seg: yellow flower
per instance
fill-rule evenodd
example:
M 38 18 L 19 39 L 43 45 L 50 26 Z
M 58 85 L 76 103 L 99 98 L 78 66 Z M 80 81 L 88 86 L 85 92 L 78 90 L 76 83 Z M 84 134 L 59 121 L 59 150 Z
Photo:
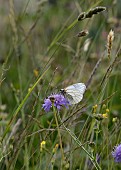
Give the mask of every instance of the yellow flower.
M 101 115 L 103 115 L 103 118 L 108 118 L 108 114 L 106 113 Z
M 106 109 L 106 113 L 109 113 L 109 109 Z
M 36 78 L 39 74 L 39 71 L 36 69 L 34 69 L 33 72 Z
M 59 144 L 56 144 L 55 147 L 54 146 L 52 153 L 53 151 L 53 154 L 57 151 Z
M 42 151 L 45 147 L 46 141 L 42 141 L 40 144 L 40 151 Z
M 98 105 L 97 104 L 93 106 L 93 113 L 97 113 L 96 112 Z
M 93 109 L 95 109 L 99 106 L 97 104 L 93 106 Z
M 116 117 L 112 119 L 112 122 L 117 122 L 118 118 L 117 120 L 117 117 Z
M 102 109 L 105 109 L 106 107 L 105 103 L 104 105 L 103 103 Z

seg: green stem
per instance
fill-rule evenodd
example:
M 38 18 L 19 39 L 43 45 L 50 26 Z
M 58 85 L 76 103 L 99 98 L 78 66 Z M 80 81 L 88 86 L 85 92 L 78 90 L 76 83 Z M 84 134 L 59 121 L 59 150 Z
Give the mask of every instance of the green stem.
M 52 42 L 48 48 L 47 51 L 48 52 L 52 47 L 54 45 L 62 38 L 65 33 L 77 24 L 78 20 L 76 18 L 76 21 L 75 19 L 73 23 L 72 23 L 59 34 L 60 35 L 57 34 Z
M 64 154 L 62 144 L 61 135 L 60 131 L 57 117 L 57 113 L 53 104 L 53 110 L 56 123 L 58 133 L 60 142 L 60 146 L 61 150 L 62 158 L 64 161 Z
M 60 117 L 58 113 L 58 115 L 60 120 L 65 129 L 70 135 L 77 144 L 86 152 L 92 162 L 96 169 L 97 170 L 101 170 L 101 168 L 94 157 L 94 156 L 89 153 L 84 147 L 74 133 L 72 132 L 67 128 L 66 127 L 63 122 L 62 122 Z
M 31 87 L 26 95 L 18 107 L 15 111 L 15 112 L 12 118 L 8 124 L 2 138 L 2 142 L 3 140 L 4 139 L 6 135 L 9 130 L 12 123 L 17 116 L 20 110 L 24 105 L 26 101 L 34 89 L 45 74 L 49 69 L 51 67 L 48 67 L 45 71 L 37 80 L 32 87 Z

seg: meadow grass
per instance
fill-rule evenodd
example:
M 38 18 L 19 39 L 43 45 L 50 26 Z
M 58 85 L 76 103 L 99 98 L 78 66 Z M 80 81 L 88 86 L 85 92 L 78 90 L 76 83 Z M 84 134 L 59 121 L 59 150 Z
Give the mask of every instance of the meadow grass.
M 121 79 L 120 64 L 121 52 L 120 19 L 121 15 L 120 8 L 120 1 L 115 1 L 111 0 L 107 1 L 89 1 L 79 0 L 75 1 L 71 0 L 53 1 L 52 0 L 34 1 L 29 0 L 25 1 L 16 1 L 11 0 L 7 1 L 3 1 L 0 10 L 0 16 L 1 20 L 0 25 L 1 30 L 0 35 L 1 39 L 0 56 L 0 134 L 0 170 L 14 170 L 74 170 L 91 170 L 95 169 L 100 170 L 120 170 L 121 163 L 116 163 L 112 155 L 113 147 L 121 143 L 120 122 L 121 118 L 120 114 L 121 108 L 121 94 L 120 85 Z M 62 107 L 59 111 L 54 105 L 48 113 L 41 107 L 45 99 L 53 93 L 59 93 L 60 89 L 79 82 L 84 82 L 87 88 L 82 101 L 77 104 L 69 106 L 69 108 Z

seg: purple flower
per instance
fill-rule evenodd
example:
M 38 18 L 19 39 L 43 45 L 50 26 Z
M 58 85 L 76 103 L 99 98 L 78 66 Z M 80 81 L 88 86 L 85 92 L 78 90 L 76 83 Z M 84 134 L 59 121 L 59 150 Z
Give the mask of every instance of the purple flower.
M 63 105 L 64 106 L 65 106 L 67 109 L 69 104 L 70 105 L 69 101 L 61 94 L 54 94 L 52 95 L 51 95 L 47 98 L 44 100 L 44 104 L 42 106 L 47 113 L 51 108 L 52 107 L 52 103 L 54 103 L 54 105 L 59 111 Z
M 112 151 L 112 155 L 114 158 L 115 162 L 121 162 L 121 144 L 119 144 L 119 145 L 114 147 L 114 151 Z

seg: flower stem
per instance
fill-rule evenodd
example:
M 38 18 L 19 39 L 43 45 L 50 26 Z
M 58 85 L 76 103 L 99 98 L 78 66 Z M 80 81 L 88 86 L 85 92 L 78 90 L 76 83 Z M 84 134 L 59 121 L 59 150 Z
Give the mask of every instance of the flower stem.
M 63 162 L 64 160 L 64 154 L 63 150 L 62 143 L 61 135 L 58 122 L 57 113 L 53 104 L 53 110 L 56 123 L 58 134 L 60 142 L 60 146 L 62 158 Z
M 89 153 L 84 147 L 74 133 L 72 132 L 67 128 L 66 127 L 63 122 L 62 122 L 60 117 L 58 113 L 58 116 L 61 122 L 65 129 L 73 139 L 86 153 L 89 157 L 96 169 L 97 170 L 101 170 L 101 168 L 96 160 L 96 158 L 94 158 L 94 156 Z

